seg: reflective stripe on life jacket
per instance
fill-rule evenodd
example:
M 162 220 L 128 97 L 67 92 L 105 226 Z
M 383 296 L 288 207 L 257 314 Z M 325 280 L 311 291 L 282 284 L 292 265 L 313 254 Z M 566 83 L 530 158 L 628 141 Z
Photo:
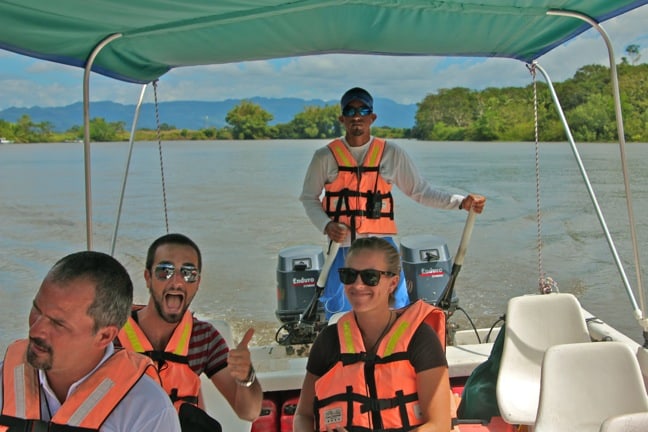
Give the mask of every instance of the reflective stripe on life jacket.
M 328 146 L 338 164 L 338 174 L 335 180 L 329 184 L 325 185 L 325 194 L 322 200 L 323 209 L 333 221 L 343 223 L 350 227 L 352 232 L 352 241 L 355 237 L 355 233 L 370 234 L 397 234 L 397 229 L 394 221 L 393 202 L 390 185 L 379 173 L 381 161 L 385 146 L 385 141 L 375 137 L 370 145 L 362 165 L 359 166 L 347 146 L 339 139 L 331 142 Z
M 156 351 L 136 321 L 131 316 L 118 334 L 118 338 L 122 346 L 129 350 L 141 353 L 151 358 L 156 362 L 163 387 L 172 400 L 177 411 L 184 401 L 198 406 L 201 381 L 199 377 L 189 366 L 188 359 L 189 344 L 193 328 L 193 315 L 187 310 L 176 327 L 164 351 Z M 138 305 L 133 308 L 134 313 L 144 306 Z
M 416 372 L 409 360 L 407 349 L 414 334 L 421 324 L 431 315 L 438 315 L 438 309 L 420 300 L 405 309 L 379 343 L 375 355 L 367 354 L 360 330 L 352 312 L 347 313 L 336 323 L 340 344 L 340 359 L 334 366 L 315 382 L 315 402 L 314 409 L 316 430 L 321 432 L 338 427 L 345 427 L 349 432 L 387 430 L 391 432 L 408 431 L 423 422 L 422 413 L 418 400 L 416 381 Z
M 157 376 L 151 360 L 145 357 L 123 350 L 118 350 L 78 386 L 76 390 L 65 400 L 59 410 L 48 422 L 41 420 L 40 397 L 41 393 L 37 370 L 26 362 L 27 340 L 20 340 L 11 344 L 6 353 L 3 368 L 3 403 L 0 425 L 17 427 L 16 430 L 79 431 L 98 431 L 109 415 L 144 374 L 150 371 Z

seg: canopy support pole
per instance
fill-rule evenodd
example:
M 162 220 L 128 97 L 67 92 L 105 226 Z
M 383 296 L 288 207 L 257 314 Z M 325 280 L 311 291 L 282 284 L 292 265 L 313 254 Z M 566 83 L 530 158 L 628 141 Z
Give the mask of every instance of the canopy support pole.
M 603 39 L 607 48 L 613 93 L 621 162 L 626 196 L 626 201 L 634 258 L 638 294 L 639 294 L 641 309 L 638 308 L 634 300 L 634 296 L 631 296 L 631 300 L 635 309 L 635 317 L 639 322 L 644 331 L 644 338 L 648 348 L 648 324 L 642 314 L 642 310 L 645 310 L 645 298 L 642 277 L 642 273 L 633 207 L 629 179 L 629 175 L 626 161 L 625 144 L 625 137 L 619 85 L 615 59 L 614 50 L 607 32 L 595 20 L 588 16 L 577 12 L 557 10 L 549 10 L 546 15 L 561 16 L 575 18 L 586 22 L 599 32 Z M 629 285 L 625 285 L 629 295 L 633 292 Z
M 134 144 L 135 134 L 141 108 L 147 86 L 147 84 L 143 84 L 135 111 L 130 134 L 129 145 L 129 149 L 126 161 L 118 207 L 115 220 L 113 235 L 111 242 L 111 255 L 114 256 L 121 214 L 122 213 L 123 203 L 127 181 Z
M 638 305 L 621 261 L 603 215 L 594 191 L 576 145 L 552 82 L 546 71 L 534 60 L 533 66 L 541 72 L 547 82 L 552 98 L 557 108 L 558 113 L 577 163 L 595 210 L 597 216 L 602 228 L 616 265 L 621 276 L 629 298 L 636 318 L 640 322 L 645 333 L 646 329 L 642 311 Z
M 83 111 L 84 133 L 84 156 L 85 180 L 86 225 L 87 245 L 87 250 L 93 250 L 93 234 L 92 211 L 91 167 L 90 135 L 89 116 L 89 79 L 93 63 L 96 57 L 101 50 L 112 41 L 122 36 L 120 32 L 107 37 L 98 44 L 92 51 L 87 59 L 84 71 L 83 90 Z

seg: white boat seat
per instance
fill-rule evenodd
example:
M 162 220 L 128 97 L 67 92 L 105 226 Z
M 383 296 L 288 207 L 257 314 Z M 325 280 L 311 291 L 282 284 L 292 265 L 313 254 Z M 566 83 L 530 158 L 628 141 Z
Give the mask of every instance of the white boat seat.
M 501 416 L 510 424 L 532 425 L 535 421 L 538 407 L 542 358 L 547 348 L 560 344 L 591 341 L 590 339 L 583 312 L 578 301 L 574 295 L 567 293 L 553 293 L 544 295 L 525 295 L 510 299 L 507 307 L 505 336 L 496 389 L 497 401 Z
M 611 417 L 605 420 L 602 425 L 599 432 L 643 432 L 648 431 L 648 411 L 645 412 L 626 414 Z
M 607 418 L 617 415 L 648 411 L 648 398 L 637 358 L 629 346 L 622 342 L 590 342 L 549 347 L 543 360 L 539 407 L 534 432 L 564 432 L 568 431 L 589 432 L 599 432 L 601 425 Z

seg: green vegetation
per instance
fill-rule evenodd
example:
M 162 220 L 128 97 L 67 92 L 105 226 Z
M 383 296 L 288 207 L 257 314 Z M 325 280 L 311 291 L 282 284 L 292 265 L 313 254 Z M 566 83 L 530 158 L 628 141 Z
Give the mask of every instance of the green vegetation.
M 389 138 L 409 138 L 438 141 L 534 141 L 533 84 L 524 87 L 489 88 L 479 91 L 459 87 L 439 90 L 436 94 L 428 94 L 418 105 L 414 127 L 410 129 L 383 127 L 373 127 L 373 135 Z M 245 100 L 228 112 L 225 127 L 194 130 L 178 129 L 166 123 L 161 124 L 159 134 L 161 140 L 274 139 L 324 139 L 339 136 L 343 133 L 339 121 L 339 106 L 308 106 L 287 124 L 269 125 L 274 116 L 256 104 Z M 609 68 L 598 65 L 587 65 L 578 70 L 573 78 L 554 85 L 575 140 L 581 142 L 612 142 L 618 140 Z M 626 141 L 648 142 L 648 64 L 637 64 L 640 58 L 638 45 L 629 45 L 626 49 L 629 59 L 624 56 L 617 68 L 620 83 Z M 83 130 L 79 125 L 63 133 L 54 133 L 50 122 L 34 123 L 26 114 L 15 125 L 0 119 L 0 136 L 17 143 L 77 141 L 83 137 Z M 537 88 L 539 138 L 543 141 L 565 141 L 566 136 L 546 84 L 539 75 Z M 126 141 L 129 134 L 123 122 L 108 123 L 102 118 L 93 118 L 90 123 L 91 141 Z M 158 139 L 158 130 L 139 129 L 136 133 L 136 140 L 154 141 Z
M 489 88 L 482 91 L 476 91 L 463 88 L 441 89 L 435 94 L 427 95 L 419 105 L 412 137 L 423 140 L 516 141 L 534 141 L 533 84 L 523 88 Z M 581 142 L 609 142 L 618 140 L 609 68 L 598 65 L 588 65 L 579 69 L 573 78 L 554 85 L 574 138 Z M 624 61 L 618 67 L 626 141 L 648 142 L 648 64 L 633 66 Z M 564 141 L 566 136 L 546 84 L 539 79 L 537 88 L 539 136 L 542 141 Z

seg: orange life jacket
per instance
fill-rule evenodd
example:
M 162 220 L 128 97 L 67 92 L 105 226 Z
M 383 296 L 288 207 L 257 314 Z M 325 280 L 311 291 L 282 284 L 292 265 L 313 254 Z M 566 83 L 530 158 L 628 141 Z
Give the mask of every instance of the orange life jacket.
M 394 220 L 393 201 L 390 184 L 379 174 L 381 160 L 385 146 L 385 141 L 374 137 L 361 166 L 359 166 L 350 151 L 341 140 L 333 140 L 328 146 L 338 164 L 338 175 L 332 183 L 325 185 L 325 194 L 322 200 L 323 209 L 333 221 L 343 223 L 350 227 L 353 241 L 356 233 L 369 234 L 397 234 L 397 228 Z
M 84 381 L 79 386 L 64 402 L 59 410 L 48 422 L 41 420 L 40 387 L 37 370 L 26 361 L 27 340 L 19 340 L 9 346 L 6 353 L 3 368 L 3 403 L 0 424 L 18 430 L 79 431 L 98 431 L 107 418 L 126 395 L 146 372 L 157 380 L 157 374 L 150 359 L 125 350 L 118 350 Z M 0 430 L 15 430 L 4 429 L 0 425 Z M 38 424 L 44 424 L 39 429 Z
M 130 316 L 127 322 L 117 335 L 122 346 L 128 350 L 144 354 L 156 362 L 163 387 L 172 400 L 177 410 L 186 402 L 198 406 L 201 382 L 199 376 L 189 367 L 188 360 L 189 344 L 193 327 L 193 316 L 187 309 L 182 319 L 175 329 L 164 351 L 156 351 L 136 321 Z M 132 310 L 139 310 L 144 306 L 136 305 Z
M 361 334 L 352 312 L 347 313 L 336 323 L 340 344 L 340 359 L 334 366 L 315 382 L 315 402 L 314 409 L 316 430 L 321 432 L 341 426 L 352 432 L 360 431 L 387 430 L 391 432 L 408 431 L 423 423 L 422 414 L 418 401 L 416 373 L 408 358 L 407 348 L 415 332 L 423 322 L 431 316 L 438 318 L 443 311 L 420 300 L 406 308 L 379 343 L 375 355 L 367 354 Z

